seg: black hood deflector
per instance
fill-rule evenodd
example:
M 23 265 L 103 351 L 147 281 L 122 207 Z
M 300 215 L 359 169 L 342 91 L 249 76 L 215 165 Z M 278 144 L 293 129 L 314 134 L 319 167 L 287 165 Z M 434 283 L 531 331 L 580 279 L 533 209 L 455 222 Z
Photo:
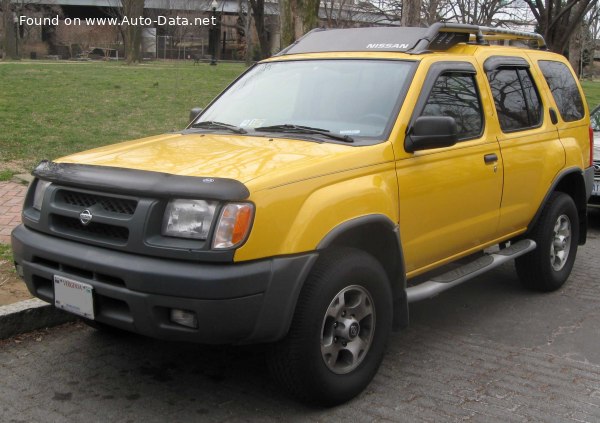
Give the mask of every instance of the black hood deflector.
M 175 175 L 166 173 L 114 167 L 64 163 L 55 163 L 44 159 L 34 170 L 32 174 L 41 179 L 63 185 L 89 189 L 97 189 L 105 192 L 163 198 L 184 198 L 207 199 L 230 201 L 240 201 L 249 198 L 249 190 L 243 183 L 232 179 Z

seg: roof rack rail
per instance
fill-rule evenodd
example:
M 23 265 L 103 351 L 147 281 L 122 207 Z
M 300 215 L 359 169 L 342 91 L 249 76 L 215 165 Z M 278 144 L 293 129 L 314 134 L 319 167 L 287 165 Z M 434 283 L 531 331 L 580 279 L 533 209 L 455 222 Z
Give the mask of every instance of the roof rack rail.
M 547 50 L 546 44 L 542 35 L 536 33 L 475 25 L 446 23 L 435 23 L 427 28 L 427 33 L 422 39 L 418 41 L 414 47 L 406 52 L 413 54 L 420 54 L 432 50 L 443 50 L 446 44 L 448 48 L 458 43 L 452 37 L 448 38 L 448 34 L 467 34 L 474 36 L 476 44 L 486 45 L 488 40 L 510 40 L 533 41 L 537 42 L 537 48 L 541 50 Z
M 473 42 L 480 45 L 487 45 L 490 40 L 512 40 L 533 41 L 537 43 L 537 49 L 546 50 L 546 43 L 540 34 L 474 25 L 447 23 L 436 23 L 427 28 L 401 27 L 372 27 L 341 29 L 331 29 L 317 28 L 309 32 L 292 44 L 281 51 L 275 56 L 325 52 L 354 52 L 358 51 L 383 52 L 399 52 L 411 54 L 421 54 L 433 51 L 445 51 L 458 44 Z

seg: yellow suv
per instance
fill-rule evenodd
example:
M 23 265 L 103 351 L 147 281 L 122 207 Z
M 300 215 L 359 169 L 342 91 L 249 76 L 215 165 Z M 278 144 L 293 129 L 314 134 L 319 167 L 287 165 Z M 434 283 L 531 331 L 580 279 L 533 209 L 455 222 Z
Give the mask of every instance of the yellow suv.
M 22 225 L 13 231 L 12 242 L 17 269 L 34 295 L 80 316 L 97 328 L 114 327 L 158 338 L 216 344 L 271 343 L 269 363 L 275 378 L 294 395 L 308 401 L 336 405 L 363 391 L 379 367 L 390 331 L 408 325 L 408 303 L 428 298 L 514 258 L 518 275 L 526 287 L 543 291 L 557 290 L 570 275 L 578 248 L 586 239 L 586 205 L 593 185 L 592 143 L 588 108 L 573 72 L 564 57 L 546 51 L 543 38 L 535 34 L 456 24 L 436 24 L 428 28 L 371 28 L 313 31 L 281 53 L 252 67 L 212 102 L 183 131 L 95 149 L 39 165 L 25 201 Z M 532 48 L 493 45 L 489 43 L 530 43 Z

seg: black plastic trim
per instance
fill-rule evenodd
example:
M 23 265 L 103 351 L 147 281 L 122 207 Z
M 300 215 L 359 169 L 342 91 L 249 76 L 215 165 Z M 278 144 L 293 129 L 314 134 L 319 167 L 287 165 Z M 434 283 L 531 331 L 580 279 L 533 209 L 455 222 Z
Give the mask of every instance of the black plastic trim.
M 211 241 L 216 225 L 213 225 L 207 241 L 163 236 L 161 231 L 164 212 L 169 199 L 162 199 L 113 194 L 102 191 L 96 191 L 52 183 L 47 189 L 40 212 L 32 208 L 34 190 L 39 179 L 35 179 L 28 192 L 23 208 L 23 223 L 30 229 L 57 237 L 74 240 L 85 245 L 94 245 L 134 254 L 186 261 L 221 262 L 233 262 L 235 249 L 211 249 Z M 107 195 L 124 199 L 129 199 L 137 201 L 135 213 L 129 216 L 121 216 L 99 210 L 96 205 L 89 208 L 94 215 L 93 221 L 116 226 L 124 226 L 130 230 L 127 242 L 119 244 L 106 239 L 85 235 L 76 231 L 65 231 L 54 225 L 56 215 L 79 219 L 79 215 L 86 207 L 67 206 L 56 201 L 57 193 L 64 190 L 91 195 Z M 217 207 L 219 213 L 222 204 Z
M 23 269 L 25 282 L 32 294 L 50 303 L 54 302 L 53 275 L 58 274 L 92 285 L 98 309 L 99 322 L 160 339 L 215 344 L 239 344 L 277 341 L 287 334 L 294 313 L 297 299 L 306 277 L 318 256 L 317 251 L 291 256 L 273 257 L 261 260 L 227 264 L 196 263 L 142 256 L 91 246 L 82 249 L 81 244 L 35 232 L 20 224 L 12 233 L 13 258 Z M 173 308 L 195 311 L 201 324 L 195 331 L 170 322 L 168 310 Z M 119 308 L 103 307 L 103 304 L 121 304 Z M 121 281 L 117 285 L 109 283 L 111 278 Z M 106 275 L 102 281 L 97 274 Z
M 491 56 L 486 59 L 483 65 L 484 71 L 487 73 L 496 70 L 496 69 L 508 67 L 509 68 L 525 68 L 530 69 L 530 64 L 526 60 L 520 57 L 512 56 Z
M 388 275 L 392 287 L 394 307 L 394 329 L 398 330 L 408 326 L 408 305 L 406 291 L 407 284 L 403 251 L 398 225 L 393 222 L 385 215 L 375 214 L 358 217 L 340 224 L 331 230 L 320 242 L 317 247 L 318 251 L 339 246 L 357 248 L 370 253 L 382 264 Z M 361 233 L 368 238 L 371 243 L 380 247 L 389 246 L 378 254 L 368 251 L 368 246 L 364 239 L 360 239 L 361 229 L 366 229 Z M 389 238 L 381 237 L 381 232 L 372 229 L 377 226 L 382 226 L 395 239 L 392 246 Z M 385 253 L 389 253 L 387 258 Z
M 555 192 L 560 183 L 567 177 L 571 175 L 579 175 L 583 180 L 585 186 L 583 187 L 585 198 L 583 202 L 578 202 L 576 198 L 574 198 L 575 204 L 579 213 L 580 227 L 579 235 L 580 233 L 579 245 L 585 245 L 587 238 L 587 200 L 589 197 L 587 193 L 588 189 L 591 194 L 591 187 L 588 186 L 588 179 L 589 168 L 582 171 L 582 169 L 576 167 L 572 167 L 564 170 L 557 176 L 548 190 L 536 213 L 530 222 L 528 228 L 523 237 L 526 237 L 530 230 L 534 227 L 553 192 Z
M 179 198 L 210 199 L 226 201 L 239 201 L 247 199 L 250 193 L 247 187 L 242 183 L 234 179 L 185 176 L 157 172 L 123 168 L 67 163 L 56 163 L 44 160 L 33 170 L 33 175 L 41 179 L 67 186 L 89 189 L 97 189 L 105 192 L 130 195 L 145 196 L 160 198 Z

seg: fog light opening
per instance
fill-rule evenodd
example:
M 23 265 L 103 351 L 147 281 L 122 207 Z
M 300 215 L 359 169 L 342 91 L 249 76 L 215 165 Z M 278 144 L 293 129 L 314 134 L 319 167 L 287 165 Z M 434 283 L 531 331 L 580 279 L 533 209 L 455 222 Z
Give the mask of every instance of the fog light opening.
M 185 310 L 175 309 L 170 309 L 170 320 L 173 322 L 183 326 L 195 329 L 199 328 L 198 327 L 198 320 L 195 312 Z
M 19 276 L 22 278 L 24 277 L 24 271 L 22 266 L 16 263 L 15 264 L 15 268 L 18 275 Z

